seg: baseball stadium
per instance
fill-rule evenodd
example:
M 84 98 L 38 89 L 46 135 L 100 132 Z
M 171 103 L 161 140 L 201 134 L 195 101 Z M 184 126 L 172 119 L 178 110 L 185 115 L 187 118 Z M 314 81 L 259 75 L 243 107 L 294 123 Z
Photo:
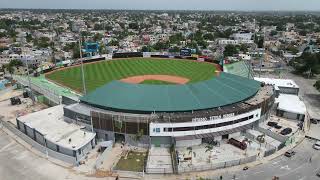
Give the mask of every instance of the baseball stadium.
M 242 132 L 252 128 L 267 117 L 275 98 L 273 87 L 262 84 L 252 79 L 239 76 L 229 73 L 222 72 L 220 66 L 212 63 L 181 59 L 175 59 L 145 58 L 139 57 L 92 62 L 84 64 L 85 89 L 81 77 L 82 69 L 80 65 L 67 67 L 47 73 L 46 78 L 58 84 L 69 88 L 83 94 L 79 102 L 64 106 L 64 114 L 67 119 L 93 127 L 99 139 L 123 142 L 137 146 L 169 146 L 176 143 L 186 143 L 192 141 L 199 144 L 209 138 L 222 139 L 228 139 L 236 133 Z

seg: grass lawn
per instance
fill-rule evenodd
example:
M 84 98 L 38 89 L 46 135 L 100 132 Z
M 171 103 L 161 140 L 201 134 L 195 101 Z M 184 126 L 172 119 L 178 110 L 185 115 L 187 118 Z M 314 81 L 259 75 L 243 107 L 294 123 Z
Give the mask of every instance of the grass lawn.
M 115 169 L 119 170 L 128 171 L 132 171 L 141 172 L 143 171 L 145 156 L 146 158 L 146 152 L 138 152 L 130 151 L 127 156 L 128 157 L 123 156 L 118 162 L 115 168 Z
M 176 83 L 166 82 L 168 81 L 154 80 L 146 80 L 142 82 L 139 84 L 144 84 L 159 85 L 171 85 L 169 84 L 173 85 Z
M 200 63 L 195 61 L 179 60 L 160 59 L 146 58 L 130 58 L 132 59 L 127 59 L 107 61 L 100 62 L 92 64 L 88 64 L 84 65 L 85 77 L 87 90 L 90 92 L 103 85 L 113 80 L 118 80 L 129 77 L 133 76 L 142 75 L 172 75 L 184 77 L 190 79 L 189 83 L 192 83 L 209 79 L 215 75 L 215 68 L 214 64 Z M 80 66 L 76 67 L 70 68 L 54 72 L 45 76 L 50 79 L 77 91 L 80 92 L 82 91 L 81 71 L 81 67 Z

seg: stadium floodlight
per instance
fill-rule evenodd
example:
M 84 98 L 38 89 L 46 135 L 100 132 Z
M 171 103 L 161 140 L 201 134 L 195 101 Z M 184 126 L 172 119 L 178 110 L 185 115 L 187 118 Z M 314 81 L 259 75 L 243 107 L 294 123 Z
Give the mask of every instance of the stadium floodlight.
M 22 50 L 23 58 L 25 61 L 27 69 L 27 73 L 28 85 L 30 90 L 32 102 L 32 106 L 33 105 L 35 104 L 34 99 L 33 90 L 32 92 L 31 82 L 29 70 L 29 64 L 27 56 L 25 52 L 26 51 L 24 46 L 20 49 Z
M 84 95 L 86 95 L 86 88 L 85 81 L 84 68 L 83 61 L 82 52 L 81 45 L 82 47 L 81 37 L 81 33 L 80 31 L 79 38 L 79 46 L 80 52 L 81 66 L 81 73 L 82 77 L 83 91 Z

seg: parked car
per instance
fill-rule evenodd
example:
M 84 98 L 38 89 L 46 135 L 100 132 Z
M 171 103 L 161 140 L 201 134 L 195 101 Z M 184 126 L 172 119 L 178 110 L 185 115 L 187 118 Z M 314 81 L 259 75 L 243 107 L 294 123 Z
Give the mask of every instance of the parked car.
M 281 129 L 283 127 L 277 124 L 273 127 L 276 129 Z
M 291 150 L 290 150 L 286 152 L 285 153 L 286 158 L 287 157 L 291 157 L 295 155 L 295 151 Z
M 248 170 L 249 168 L 250 167 L 246 166 L 242 169 L 244 170 Z
M 313 146 L 314 149 L 319 150 L 320 150 L 320 141 L 317 141 Z
M 11 105 L 14 105 L 21 104 L 21 102 L 20 98 L 16 97 L 12 97 L 11 99 L 10 97 Z
M 273 122 L 271 121 L 266 124 L 269 126 L 274 127 L 279 124 L 277 122 Z
M 318 170 L 316 174 L 316 176 L 320 177 L 320 170 Z
M 315 119 L 310 119 L 310 122 L 313 124 L 318 124 L 318 121 Z
M 228 143 L 233 145 L 241 149 L 241 150 L 245 150 L 247 148 L 247 144 L 243 141 L 241 142 L 233 138 L 229 139 Z
M 290 128 L 286 128 L 284 129 L 279 133 L 282 135 L 287 135 L 291 133 L 292 131 L 292 129 Z

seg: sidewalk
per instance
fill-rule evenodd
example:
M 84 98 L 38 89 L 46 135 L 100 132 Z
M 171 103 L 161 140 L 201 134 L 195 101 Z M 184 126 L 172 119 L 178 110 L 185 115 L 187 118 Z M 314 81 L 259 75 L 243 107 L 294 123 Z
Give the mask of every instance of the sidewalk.
M 21 139 L 16 135 L 6 128 L 5 128 L 0 119 L 0 130 L 1 130 L 11 137 L 14 140 L 18 143 L 20 144 L 28 150 L 34 154 L 42 158 L 46 159 L 56 165 L 66 168 L 72 168 L 72 165 L 66 163 L 62 161 L 49 157 L 48 157 L 44 154 L 33 148 L 33 146 L 32 146 L 23 140 Z

